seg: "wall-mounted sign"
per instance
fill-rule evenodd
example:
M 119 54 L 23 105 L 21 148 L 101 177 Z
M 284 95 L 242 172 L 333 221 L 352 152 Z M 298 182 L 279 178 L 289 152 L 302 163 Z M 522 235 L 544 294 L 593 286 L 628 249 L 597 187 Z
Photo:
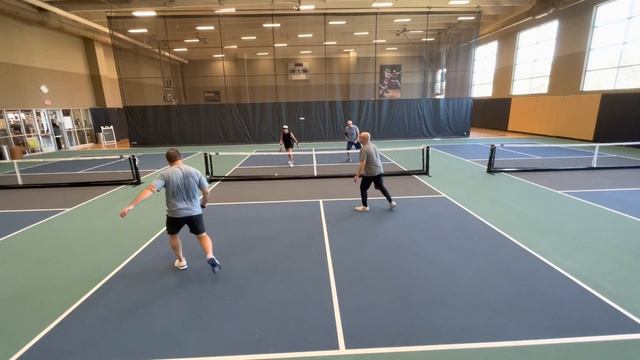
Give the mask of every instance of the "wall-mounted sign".
M 308 80 L 310 77 L 310 68 L 308 63 L 296 62 L 292 62 L 288 64 L 288 76 L 289 80 Z
M 204 102 L 207 103 L 217 103 L 221 102 L 221 98 L 220 91 L 216 90 L 205 90 L 203 94 L 204 96 Z

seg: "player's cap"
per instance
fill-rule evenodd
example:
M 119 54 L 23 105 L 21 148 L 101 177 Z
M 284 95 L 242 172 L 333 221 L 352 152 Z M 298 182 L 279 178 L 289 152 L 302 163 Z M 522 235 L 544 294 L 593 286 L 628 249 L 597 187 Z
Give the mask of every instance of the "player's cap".
M 284 129 L 288 129 L 288 126 L 287 125 L 283 125 L 282 128 Z

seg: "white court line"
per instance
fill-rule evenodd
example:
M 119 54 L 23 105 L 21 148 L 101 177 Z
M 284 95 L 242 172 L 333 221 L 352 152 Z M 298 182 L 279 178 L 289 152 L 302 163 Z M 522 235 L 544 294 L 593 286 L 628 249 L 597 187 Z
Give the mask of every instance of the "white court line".
M 165 231 L 165 227 L 144 244 L 140 248 L 109 274 L 99 283 L 62 314 L 53 322 L 49 325 L 38 335 L 34 338 L 19 351 L 9 359 L 11 360 L 16 360 L 26 352 L 30 348 L 73 311 L 104 284 L 109 280 L 127 264 L 149 245 L 154 240 L 163 232 Z
M 122 185 L 99 195 L 84 202 L 67 209 L 59 213 L 53 215 L 38 222 L 21 229 L 15 232 L 0 238 L 0 242 L 8 238 L 18 234 L 26 230 L 66 213 L 86 204 L 122 188 L 129 185 Z M 150 176 L 168 167 L 166 166 L 146 175 L 141 177 L 144 178 Z M 185 159 L 186 160 L 196 155 L 195 154 Z
M 16 360 L 21 356 L 43 337 L 72 312 L 90 296 L 110 279 L 133 259 L 164 231 L 165 231 L 166 227 L 164 227 L 152 237 L 120 265 L 109 274 L 99 283 L 75 303 L 28 343 L 20 350 L 9 359 L 11 360 Z M 127 185 L 123 185 L 87 201 L 63 212 L 64 213 L 105 195 L 122 188 Z M 145 176 L 149 176 L 153 174 L 169 167 L 168 165 Z M 185 161 L 201 153 L 198 152 L 184 159 Z M 42 221 L 48 220 L 61 214 L 60 213 Z M 19 232 L 25 230 L 26 228 L 19 231 Z M 4 239 L 3 237 L 0 241 Z
M 117 162 L 122 161 L 128 160 L 128 158 L 121 158 L 123 159 L 119 159 L 109 162 L 95 166 L 79 171 L 79 173 L 82 173 L 88 171 L 104 166 L 112 164 Z
M 315 148 L 312 148 L 313 156 L 313 166 L 314 176 L 317 176 L 317 162 L 316 157 Z
M 640 190 L 640 188 L 634 187 L 636 188 L 614 188 L 598 189 L 594 189 L 574 190 L 563 190 L 560 192 L 592 192 L 621 191 L 633 191 Z
M 512 178 L 549 191 L 554 192 L 578 201 L 588 204 L 619 215 L 623 216 L 636 221 L 640 221 L 640 219 L 628 214 L 609 208 L 599 204 L 588 201 L 562 191 L 556 190 L 552 188 L 530 181 L 508 173 L 501 173 L 501 174 Z M 486 166 L 460 157 L 440 150 L 434 149 L 444 154 L 481 167 L 486 170 Z
M 67 208 L 61 208 L 57 209 L 53 208 L 55 209 L 25 209 L 5 210 L 0 210 L 0 213 L 22 212 L 41 212 L 60 211 L 64 211 L 69 209 Z
M 548 265 L 588 291 L 637 323 L 640 324 L 640 319 L 600 293 L 550 261 L 517 240 L 491 223 L 442 192 L 435 187 L 416 175 L 413 176 L 418 179 L 435 190 L 441 193 L 448 199 L 496 231 L 522 248 Z M 458 158 L 456 156 L 444 153 L 444 154 Z M 472 164 L 476 164 L 472 162 L 466 161 Z M 398 166 L 402 167 L 399 163 Z M 442 151 L 436 150 L 442 153 Z
M 332 259 L 329 239 L 325 215 L 323 200 L 319 201 L 321 216 L 324 242 L 326 253 L 327 263 L 332 299 L 336 329 L 338 341 L 338 346 L 339 350 L 346 350 L 340 310 L 338 298 Z
M 359 197 L 354 197 L 352 198 L 337 198 L 315 199 L 305 199 L 283 200 L 250 201 L 242 202 L 232 202 L 210 203 L 206 205 L 216 206 L 227 205 L 242 205 L 265 204 L 294 203 L 315 202 L 321 201 L 325 202 L 338 201 L 358 201 L 362 199 Z M 443 195 L 417 195 L 413 196 L 393 196 L 394 199 L 407 199 L 430 198 L 436 198 L 443 197 Z M 387 200 L 383 197 L 369 197 L 369 200 Z
M 496 146 L 496 149 L 499 150 L 506 151 L 522 155 L 529 156 L 526 158 L 532 158 L 539 159 L 543 157 L 538 156 L 528 153 L 511 150 L 499 147 L 500 146 Z M 480 144 L 483 146 L 490 148 L 490 145 L 488 144 Z
M 496 157 L 496 161 L 503 160 L 501 161 L 512 160 L 527 160 L 550 159 L 571 159 L 575 158 L 580 159 L 586 159 L 593 158 L 593 156 L 589 156 L 585 155 L 586 156 L 564 156 L 550 157 L 546 157 L 532 158 L 534 157 L 518 158 L 514 157 L 512 158 Z M 488 156 L 487 158 L 467 159 L 465 160 L 474 161 L 488 161 Z M 601 156 L 604 157 L 612 157 L 609 155 L 605 155 L 607 156 Z
M 181 358 L 175 358 L 172 360 L 258 360 L 281 359 L 333 356 L 387 354 L 391 353 L 424 352 L 451 350 L 480 349 L 533 346 L 567 344 L 572 344 L 602 342 L 633 340 L 640 340 L 640 334 L 622 334 L 620 335 L 588 336 L 580 337 L 553 338 L 545 339 L 489 342 L 431 345 L 392 347 L 337 350 L 314 351 L 285 353 L 222 356 Z

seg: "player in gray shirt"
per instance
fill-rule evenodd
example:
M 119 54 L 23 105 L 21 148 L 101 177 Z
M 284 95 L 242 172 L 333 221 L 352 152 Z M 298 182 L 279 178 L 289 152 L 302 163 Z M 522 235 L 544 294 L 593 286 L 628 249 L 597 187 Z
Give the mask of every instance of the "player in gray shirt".
M 355 125 L 353 125 L 352 121 L 348 119 L 344 134 L 347 142 L 347 162 L 351 162 L 351 155 L 349 151 L 354 147 L 358 150 L 362 149 L 358 139 L 360 134 L 359 128 Z
M 385 197 L 388 200 L 390 209 L 395 208 L 397 204 L 391 197 L 383 182 L 383 169 L 378 148 L 370 141 L 371 135 L 367 132 L 362 132 L 359 137 L 362 147 L 360 151 L 360 165 L 354 177 L 354 182 L 357 182 L 359 177 L 362 175 L 360 187 L 362 205 L 354 207 L 355 211 L 364 212 L 370 211 L 367 200 L 369 187 L 373 183 L 375 188 L 379 190 Z
M 206 232 L 202 212 L 208 201 L 208 183 L 202 174 L 197 170 L 184 164 L 179 149 L 171 148 L 166 153 L 166 159 L 169 164 L 168 168 L 160 172 L 159 176 L 146 188 L 126 207 L 121 210 L 120 216 L 124 218 L 138 204 L 164 188 L 166 192 L 166 206 L 167 210 L 166 227 L 170 240 L 170 245 L 176 256 L 174 266 L 180 270 L 186 270 L 187 262 L 183 255 L 181 241 L 178 234 L 182 227 L 187 225 L 191 233 L 195 235 L 199 242 L 210 266 L 215 274 L 222 269 L 218 260 L 213 256 L 213 242 Z

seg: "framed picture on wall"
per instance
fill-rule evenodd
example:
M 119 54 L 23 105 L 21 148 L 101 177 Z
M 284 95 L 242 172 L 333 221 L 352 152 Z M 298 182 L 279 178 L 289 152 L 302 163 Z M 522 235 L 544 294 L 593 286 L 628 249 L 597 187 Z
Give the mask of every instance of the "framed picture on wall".
M 308 80 L 310 77 L 310 68 L 308 63 L 296 62 L 292 62 L 288 64 L 288 76 L 289 80 Z
M 207 103 L 217 103 L 221 102 L 221 95 L 219 90 L 205 90 L 204 93 L 204 102 Z
M 384 99 L 401 98 L 401 65 L 397 64 L 398 65 L 380 65 L 380 72 L 378 92 L 378 98 Z

